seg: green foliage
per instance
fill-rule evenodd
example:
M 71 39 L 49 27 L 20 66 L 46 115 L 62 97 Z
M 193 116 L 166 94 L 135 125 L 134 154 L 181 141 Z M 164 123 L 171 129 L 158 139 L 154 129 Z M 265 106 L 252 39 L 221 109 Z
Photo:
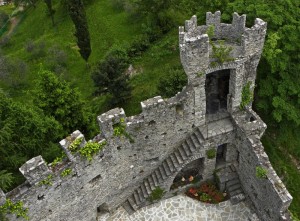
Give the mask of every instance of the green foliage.
M 129 85 L 129 76 L 125 72 L 126 68 L 128 68 L 129 64 L 129 59 L 125 50 L 117 48 L 109 52 L 106 56 L 104 60 L 98 63 L 92 72 L 92 77 L 97 88 L 99 93 L 108 93 L 113 96 L 112 101 L 113 106 L 117 104 L 124 103 L 131 95 L 131 88 Z
M 208 36 L 210 41 L 211 39 L 212 41 L 213 36 L 214 38 L 215 26 L 214 25 L 210 25 L 207 29 L 206 33 Z
M 46 179 L 40 181 L 38 184 L 38 186 L 46 185 L 47 186 L 52 186 L 53 183 L 52 182 L 53 177 L 51 174 L 46 177 L 48 178 L 44 178 Z
M 60 175 L 63 177 L 65 177 L 71 174 L 72 173 L 72 169 L 70 168 L 66 168 L 68 169 L 63 170 Z
M 210 41 L 211 47 L 212 45 L 212 49 L 213 55 L 212 53 L 212 58 L 214 58 L 216 63 L 223 64 L 225 62 L 233 61 L 235 59 L 231 57 L 230 54 L 233 48 L 225 45 L 225 41 L 223 40 L 218 40 L 216 45 L 213 41 Z
M 174 96 L 176 93 L 181 92 L 182 88 L 187 84 L 187 77 L 183 70 L 178 68 L 174 69 L 171 68 L 167 70 L 167 75 L 164 75 L 166 76 L 160 78 L 157 88 L 158 92 L 161 96 L 169 98 L 170 97 Z
M 248 105 L 252 102 L 253 98 L 253 93 L 251 91 L 251 87 L 250 89 L 251 83 L 252 82 L 247 82 L 246 85 L 243 86 L 242 91 L 241 101 L 240 105 L 240 109 L 242 110 Z
M 0 153 L 1 157 L 0 166 L 0 171 L 5 170 L 9 173 L 13 173 L 15 177 L 19 174 L 18 168 L 29 159 L 35 156 L 42 154 L 44 155 L 50 152 L 61 132 L 61 128 L 58 123 L 51 117 L 46 117 L 39 109 L 15 102 L 2 93 L 0 91 Z M 23 181 L 19 179 L 13 179 L 13 183 L 8 184 L 16 185 Z
M 87 142 L 85 146 L 79 150 L 80 155 L 85 157 L 90 161 L 91 161 L 93 156 L 103 149 L 103 148 L 106 144 L 106 141 L 101 143 L 91 142 Z
M 212 159 L 216 157 L 216 150 L 214 149 L 210 149 L 206 151 L 206 156 L 207 154 L 208 159 Z
M 54 169 L 56 166 L 57 165 L 61 163 L 66 156 L 67 155 L 63 152 L 61 155 L 61 156 L 56 157 L 51 164 L 51 165 Z
M 7 191 L 10 186 L 12 185 L 13 181 L 14 178 L 12 173 L 10 173 L 5 170 L 1 170 L 0 173 L 0 189 L 5 190 L 3 191 Z
M 264 168 L 260 166 L 257 166 L 256 169 L 256 177 L 262 179 L 267 178 L 267 170 Z
M 162 189 L 162 188 L 158 186 L 158 187 L 155 188 L 151 193 L 147 199 L 148 200 L 152 203 L 154 201 L 159 200 L 163 197 L 165 193 L 164 189 Z
M 83 59 L 87 62 L 89 57 L 91 53 L 90 37 L 86 16 L 84 6 L 82 2 L 82 0 L 68 0 L 67 2 L 69 14 L 75 26 L 76 31 L 74 35 L 76 36 L 77 40 L 77 44 L 79 48 L 79 51 Z
M 68 149 L 73 153 L 76 153 L 79 149 L 81 142 L 82 144 L 83 138 L 84 137 L 79 137 L 81 138 L 77 138 L 69 145 Z
M 53 116 L 62 126 L 65 133 L 60 135 L 62 137 L 78 129 L 85 134 L 89 136 L 93 135 L 95 130 L 93 126 L 95 122 L 93 121 L 91 113 L 89 109 L 85 104 L 82 99 L 80 94 L 77 89 L 71 88 L 69 84 L 63 80 L 60 80 L 56 75 L 49 71 L 41 70 L 38 77 L 36 84 L 35 95 L 35 102 L 38 107 L 42 109 L 44 113 L 48 116 Z
M 18 217 L 21 217 L 27 220 L 29 220 L 28 214 L 28 209 L 23 207 L 23 202 L 21 201 L 19 201 L 15 203 L 10 200 L 11 199 L 6 199 L 6 203 L 1 206 L 0 207 L 0 217 L 1 219 L 1 215 L 5 217 L 5 214 L 14 214 Z
M 113 125 L 114 135 L 115 136 L 124 136 L 129 139 L 129 140 L 132 144 L 134 141 L 134 140 L 128 132 L 127 134 L 125 120 L 124 118 L 120 118 L 120 122 Z

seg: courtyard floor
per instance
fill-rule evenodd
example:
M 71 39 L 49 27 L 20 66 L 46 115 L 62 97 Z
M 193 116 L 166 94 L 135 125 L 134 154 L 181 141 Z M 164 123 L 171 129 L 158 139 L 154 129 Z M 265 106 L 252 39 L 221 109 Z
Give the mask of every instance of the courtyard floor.
M 98 218 L 98 221 L 167 221 L 249 221 L 247 220 L 255 221 L 259 221 L 255 214 L 253 214 L 244 202 L 234 205 L 233 206 L 229 200 L 218 204 L 209 204 L 200 202 L 193 199 L 184 195 L 180 195 L 167 199 L 163 200 L 159 202 L 145 207 L 141 209 L 130 215 L 121 207 L 113 214 L 109 215 L 109 214 L 104 215 Z

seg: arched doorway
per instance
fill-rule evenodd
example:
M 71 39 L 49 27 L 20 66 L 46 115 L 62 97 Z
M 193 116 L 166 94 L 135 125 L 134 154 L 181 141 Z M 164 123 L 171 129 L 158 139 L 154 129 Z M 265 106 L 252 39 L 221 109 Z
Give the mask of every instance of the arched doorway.
M 201 180 L 202 180 L 202 176 L 204 169 L 204 158 L 201 158 L 194 160 L 187 164 L 179 171 L 174 179 L 170 189 L 176 189 L 179 187 L 187 185 L 191 183 L 197 182 Z
M 226 69 L 224 70 L 217 71 L 207 74 L 206 77 L 205 87 L 206 99 L 206 114 L 215 114 L 219 112 L 223 112 L 227 111 L 227 96 L 229 93 L 230 70 L 231 69 Z

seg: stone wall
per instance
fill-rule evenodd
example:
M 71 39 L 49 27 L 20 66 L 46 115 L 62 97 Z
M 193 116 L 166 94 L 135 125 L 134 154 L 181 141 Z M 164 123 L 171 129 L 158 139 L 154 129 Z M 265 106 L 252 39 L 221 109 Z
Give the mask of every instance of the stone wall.
M 244 191 L 251 200 L 252 201 L 257 213 L 262 220 L 270 220 L 275 221 L 286 220 L 290 220 L 289 215 L 287 210 L 292 200 L 292 197 L 289 193 L 271 165 L 267 155 L 264 151 L 264 148 L 260 142 L 260 138 L 265 130 L 266 126 L 257 115 L 250 121 L 250 118 L 253 117 L 253 110 L 252 113 L 232 115 L 237 127 L 235 142 L 239 153 L 238 166 L 237 171 Z M 265 169 L 267 172 L 266 177 L 259 177 L 256 173 L 256 169 L 257 167 Z M 244 121 L 240 120 L 243 115 Z

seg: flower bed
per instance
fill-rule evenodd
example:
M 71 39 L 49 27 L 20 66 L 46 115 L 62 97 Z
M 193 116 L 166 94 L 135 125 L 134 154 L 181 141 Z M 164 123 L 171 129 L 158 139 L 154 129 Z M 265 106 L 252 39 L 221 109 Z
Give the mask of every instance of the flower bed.
M 228 195 L 225 193 L 223 193 L 218 190 L 214 184 L 210 183 L 204 183 L 199 186 L 201 187 L 192 187 L 187 190 L 186 195 L 190 197 L 198 200 L 202 202 L 216 204 L 221 202 L 227 199 L 226 196 Z
M 182 177 L 181 180 L 179 180 L 175 182 L 172 184 L 170 189 L 173 190 L 178 188 L 184 186 L 191 184 L 195 184 L 200 181 L 202 177 L 198 176 L 190 176 L 187 178 Z

